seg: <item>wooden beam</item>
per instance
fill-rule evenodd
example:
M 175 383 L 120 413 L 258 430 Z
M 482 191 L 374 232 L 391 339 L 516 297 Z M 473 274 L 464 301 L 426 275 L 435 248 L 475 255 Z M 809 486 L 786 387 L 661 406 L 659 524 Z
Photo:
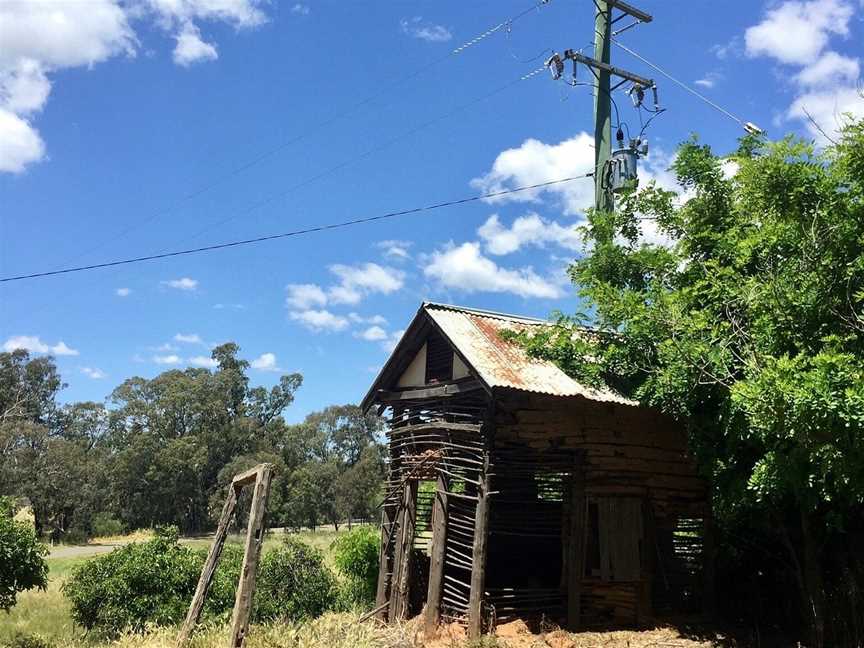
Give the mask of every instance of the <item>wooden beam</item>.
M 377 617 L 382 620 L 386 620 L 387 614 L 387 605 L 389 601 L 392 576 L 390 565 L 395 563 L 391 550 L 393 534 L 391 532 L 393 526 L 396 522 L 396 513 L 399 507 L 395 504 L 385 504 L 382 508 L 381 537 L 381 546 L 379 554 L 379 568 L 376 598 L 376 607 L 379 611 Z
M 478 639 L 483 631 L 482 609 L 483 605 L 488 536 L 489 504 L 488 500 L 490 491 L 489 470 L 489 460 L 493 442 L 494 428 L 494 404 L 487 415 L 484 427 L 484 438 L 485 444 L 484 463 L 479 476 L 478 499 L 475 513 L 475 517 L 470 588 L 468 611 L 468 639 Z
M 255 482 L 262 467 L 259 465 L 236 475 L 232 480 L 232 485 L 236 488 L 251 484 Z
M 462 394 L 484 388 L 479 381 L 473 380 L 455 383 L 450 383 L 436 386 L 413 389 L 409 389 L 398 391 L 390 391 L 380 390 L 376 395 L 376 400 L 380 402 L 395 402 L 409 400 L 414 400 L 432 398 L 442 398 Z
M 233 516 L 238 497 L 238 489 L 232 485 L 226 498 L 218 524 L 213 543 L 210 549 L 199 579 L 193 599 L 177 641 L 178 648 L 181 648 L 187 644 L 195 627 L 200 619 L 206 596 L 213 579 L 228 533 L 229 526 Z
M 438 625 L 443 582 L 447 528 L 447 481 L 444 475 L 439 473 L 435 496 L 433 501 L 431 550 L 428 588 L 426 609 L 425 632 L 427 638 L 432 637 Z
M 247 634 L 252 607 L 256 582 L 257 568 L 264 539 L 266 508 L 269 495 L 273 464 L 262 464 L 258 469 L 250 513 L 242 568 L 233 612 L 229 648 L 242 648 Z
M 568 568 L 567 591 L 567 620 L 568 628 L 572 631 L 578 630 L 581 623 L 581 588 L 584 571 L 585 543 L 587 524 L 584 472 L 584 463 L 580 460 L 576 460 L 574 469 L 569 497 L 570 503 L 569 553 L 567 562 Z
M 417 481 L 410 481 L 405 484 L 403 495 L 403 503 L 399 517 L 398 537 L 395 548 L 390 597 L 389 618 L 390 622 L 403 619 L 407 616 L 411 583 L 410 579 L 413 553 L 413 545 L 416 516 Z

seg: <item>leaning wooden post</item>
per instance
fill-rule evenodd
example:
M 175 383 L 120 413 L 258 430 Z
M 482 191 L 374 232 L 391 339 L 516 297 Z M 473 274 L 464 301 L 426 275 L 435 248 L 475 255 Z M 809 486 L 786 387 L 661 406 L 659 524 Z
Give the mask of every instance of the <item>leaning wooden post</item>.
M 398 538 L 394 557 L 393 572 L 391 583 L 389 618 L 391 622 L 403 618 L 407 615 L 409 602 L 411 580 L 410 580 L 413 555 L 413 546 L 415 529 L 417 492 L 418 482 L 410 479 L 404 486 L 403 495 L 404 499 L 399 518 Z
M 204 605 L 205 599 L 215 573 L 216 568 L 222 552 L 238 497 L 238 489 L 232 482 L 219 520 L 214 540 L 201 573 L 194 596 L 178 639 L 178 647 L 182 648 L 189 640 L 193 631 L 199 620 Z
M 490 457 L 494 428 L 492 423 L 494 414 L 490 413 L 487 418 L 484 428 L 485 446 L 483 466 L 479 476 L 478 501 L 475 513 L 475 522 L 473 546 L 473 553 L 468 612 L 468 634 L 469 640 L 479 638 L 483 631 L 482 612 L 482 605 L 484 597 L 486 557 L 488 540 L 489 499 L 489 475 Z
M 377 585 L 376 601 L 377 617 L 382 620 L 387 620 L 387 610 L 395 568 L 391 566 L 394 562 L 391 549 L 394 536 L 394 526 L 396 522 L 396 513 L 399 509 L 398 503 L 385 502 L 382 508 L 380 553 L 379 558 L 379 569 Z
M 426 636 L 431 637 L 438 625 L 442 592 L 447 529 L 447 483 L 444 475 L 439 473 L 437 480 L 436 493 L 433 501 L 431 550 L 425 626 Z
M 252 476 L 240 475 L 234 481 L 235 486 L 240 478 L 255 479 L 254 493 L 251 507 L 245 547 L 243 564 L 232 617 L 230 648 L 242 648 L 247 634 L 252 607 L 258 563 L 264 538 L 266 506 L 269 494 L 271 476 L 273 465 L 263 463 Z

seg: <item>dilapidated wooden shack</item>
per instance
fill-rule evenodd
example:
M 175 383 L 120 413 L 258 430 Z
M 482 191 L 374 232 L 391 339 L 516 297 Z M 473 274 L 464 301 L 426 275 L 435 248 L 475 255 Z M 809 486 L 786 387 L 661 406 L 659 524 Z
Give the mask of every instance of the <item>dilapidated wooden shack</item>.
M 673 421 L 610 390 L 596 390 L 577 383 L 551 363 L 529 358 L 517 344 L 503 340 L 502 330 L 529 330 L 549 325 L 541 320 L 424 302 L 363 401 L 364 410 L 375 407 L 388 416 L 389 467 L 388 495 L 384 503 L 377 598 L 382 618 L 393 620 L 415 616 L 425 609 L 427 629 L 443 622 L 466 624 L 471 637 L 502 621 L 543 617 L 571 628 L 632 624 L 663 614 L 696 612 L 708 606 L 712 589 L 710 509 L 707 486 L 688 455 L 683 429 Z

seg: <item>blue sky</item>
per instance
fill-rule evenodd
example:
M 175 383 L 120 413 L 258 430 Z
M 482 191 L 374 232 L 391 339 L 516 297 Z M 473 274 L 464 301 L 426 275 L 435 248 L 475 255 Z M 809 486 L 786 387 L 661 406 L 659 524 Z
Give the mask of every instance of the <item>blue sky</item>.
M 549 51 L 583 47 L 593 38 L 592 5 L 588 0 L 553 0 L 457 54 L 430 65 L 478 34 L 532 5 L 531 0 L 472 2 L 259 2 L 255 0 L 3 1 L 0 6 L 0 271 L 5 276 L 252 237 L 423 205 L 586 172 L 593 161 L 590 90 L 537 74 L 477 101 L 539 67 Z M 588 179 L 507 200 L 481 202 L 358 227 L 206 254 L 0 285 L 0 346 L 54 354 L 67 386 L 64 400 L 103 400 L 124 378 L 206 363 L 211 345 L 233 339 L 252 363 L 252 382 L 272 385 L 282 371 L 300 371 L 306 380 L 287 416 L 291 421 L 328 404 L 359 401 L 398 336 L 424 298 L 535 316 L 580 308 L 563 270 L 580 248 L 573 231 L 593 193 Z M 754 122 L 776 137 L 790 131 L 821 139 L 802 111 L 806 109 L 830 134 L 844 110 L 864 114 L 860 95 L 864 6 L 857 0 L 717 3 L 641 0 L 656 21 L 621 33 L 621 41 L 746 121 Z M 671 186 L 667 169 L 677 143 L 693 132 L 720 151 L 732 150 L 742 127 L 616 47 L 613 63 L 657 80 L 664 113 L 646 132 L 653 149 L 641 176 Z M 639 119 L 626 94 L 616 94 L 623 121 L 638 131 Z

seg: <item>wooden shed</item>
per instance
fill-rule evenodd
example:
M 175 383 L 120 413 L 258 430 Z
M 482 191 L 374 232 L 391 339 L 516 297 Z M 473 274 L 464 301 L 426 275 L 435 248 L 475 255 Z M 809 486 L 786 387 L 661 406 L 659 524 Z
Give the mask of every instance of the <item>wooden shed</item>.
M 519 346 L 501 339 L 501 330 L 527 330 L 550 325 L 541 320 L 424 302 L 363 401 L 364 410 L 375 407 L 388 417 L 388 494 L 383 506 L 380 570 L 376 597 L 382 618 L 392 620 L 415 616 L 425 609 L 427 630 L 442 622 L 466 624 L 470 637 L 512 618 L 549 620 L 571 628 L 633 624 L 659 615 L 697 612 L 707 607 L 712 589 L 710 504 L 707 484 L 688 455 L 684 431 L 677 423 L 614 392 L 589 388 L 571 379 L 552 363 L 529 358 Z

